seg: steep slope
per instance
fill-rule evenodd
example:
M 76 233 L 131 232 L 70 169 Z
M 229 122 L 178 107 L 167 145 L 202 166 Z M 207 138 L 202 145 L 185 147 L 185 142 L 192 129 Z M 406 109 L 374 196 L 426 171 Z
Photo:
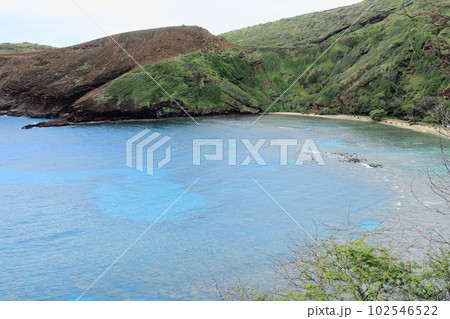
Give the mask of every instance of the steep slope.
M 111 119 L 121 120 L 125 119 L 175 117 L 186 116 L 184 109 L 192 116 L 238 113 L 256 113 L 267 102 L 266 98 L 258 88 L 258 84 L 253 81 L 255 70 L 243 51 L 238 48 L 231 48 L 225 51 L 192 52 L 173 59 L 146 66 L 143 70 L 139 68 L 127 73 L 82 97 L 74 105 L 74 115 L 69 119 L 73 122 L 81 121 L 86 118 L 93 118 L 102 120 Z M 184 108 L 182 109 L 175 103 L 170 98 L 148 75 L 150 74 Z
M 0 110 L 7 114 L 40 117 L 75 117 L 79 121 L 97 120 L 89 116 L 99 115 L 99 119 L 105 119 L 105 108 L 98 110 L 94 104 L 89 104 L 89 112 L 75 112 L 73 106 L 86 105 L 87 97 L 83 100 L 85 104 L 77 101 L 92 91 L 106 84 L 127 72 L 134 69 L 138 66 L 109 37 L 70 47 L 25 55 L 10 55 L 0 56 Z M 142 65 L 154 64 L 176 58 L 180 55 L 195 51 L 208 52 L 221 52 L 234 46 L 219 39 L 200 27 L 173 27 L 125 33 L 114 36 L 115 40 L 122 46 Z M 121 117 L 121 107 L 113 109 L 114 117 Z M 148 116 L 138 110 L 139 118 Z M 127 117 L 126 113 L 132 117 L 128 110 L 122 113 Z M 156 87 L 156 84 L 148 82 L 149 86 Z
M 274 47 L 296 47 L 311 44 L 315 44 L 323 42 L 332 36 L 346 29 L 357 20 L 372 1 L 363 1 L 353 5 L 325 11 L 312 13 L 284 19 L 228 32 L 220 36 L 227 41 L 244 45 L 248 45 Z M 352 29 L 353 31 L 361 28 L 368 24 L 372 24 L 383 20 L 395 11 L 399 4 L 399 0 L 389 1 L 381 1 L 379 0 L 367 14 L 361 17 Z
M 222 38 L 242 44 L 255 46 L 254 59 L 260 60 L 264 79 L 260 79 L 271 84 L 266 86 L 265 93 L 275 99 L 325 52 L 317 62 L 287 93 L 271 110 L 327 113 L 332 114 L 341 113 L 366 114 L 375 109 L 385 109 L 390 116 L 414 118 L 424 118 L 436 104 L 448 104 L 450 97 L 450 29 L 447 22 L 433 21 L 441 16 L 448 19 L 450 7 L 443 6 L 437 14 L 433 5 L 446 3 L 440 0 L 429 5 L 423 0 L 406 1 L 400 0 L 379 0 L 329 51 L 324 52 L 360 14 L 374 2 L 370 0 L 351 6 L 282 20 L 224 34 Z

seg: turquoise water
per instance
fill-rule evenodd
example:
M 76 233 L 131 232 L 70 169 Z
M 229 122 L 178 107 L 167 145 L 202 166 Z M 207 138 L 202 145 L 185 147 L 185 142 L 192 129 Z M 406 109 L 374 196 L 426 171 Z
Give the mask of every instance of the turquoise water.
M 192 300 L 217 299 L 213 275 L 220 288 L 230 284 L 230 277 L 255 287 L 272 287 L 276 276 L 273 270 L 274 258 L 287 259 L 291 240 L 302 239 L 306 234 L 261 189 L 252 179 L 260 183 L 309 233 L 324 236 L 334 233 L 329 226 L 347 224 L 356 229 L 373 231 L 394 220 L 398 222 L 393 234 L 407 233 L 408 240 L 419 236 L 412 232 L 420 225 L 439 225 L 447 229 L 446 221 L 428 212 L 411 197 L 410 186 L 413 179 L 418 180 L 415 191 L 425 196 L 432 208 L 441 204 L 429 198 L 424 184 L 420 182 L 426 167 L 438 167 L 432 159 L 438 154 L 438 139 L 433 136 L 376 124 L 283 116 L 264 116 L 256 126 L 250 126 L 255 117 L 237 117 L 201 119 L 198 126 L 189 120 L 23 130 L 19 128 L 36 120 L 25 118 L 0 117 L 0 300 L 74 300 L 152 223 L 198 178 L 198 182 L 84 295 L 82 300 Z M 269 165 L 229 166 L 226 161 L 205 162 L 200 166 L 192 166 L 192 138 L 246 138 L 254 142 L 260 138 L 278 138 L 313 139 L 322 153 L 357 152 L 370 163 L 383 164 L 382 168 L 370 168 L 358 164 L 341 162 L 332 156 L 324 157 L 326 165 L 321 166 L 308 162 L 301 166 L 293 165 L 301 146 L 289 148 L 290 165 L 279 166 L 277 148 L 264 146 L 260 152 Z M 125 166 L 125 141 L 145 128 L 171 136 L 172 161 L 151 176 Z M 237 155 L 239 164 L 247 154 L 243 146 L 238 143 Z

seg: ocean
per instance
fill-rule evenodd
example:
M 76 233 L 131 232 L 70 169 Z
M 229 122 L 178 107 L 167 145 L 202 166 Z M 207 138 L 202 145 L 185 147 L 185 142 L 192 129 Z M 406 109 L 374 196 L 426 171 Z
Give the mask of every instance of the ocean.
M 252 125 L 256 117 L 251 116 L 204 118 L 195 123 L 189 119 L 120 124 L 112 124 L 21 130 L 36 119 L 0 116 L 0 300 L 76 300 L 82 295 L 81 300 L 218 300 L 219 293 L 240 285 L 257 289 L 273 289 L 280 281 L 274 268 L 277 260 L 289 260 L 292 244 L 314 237 L 340 236 L 338 229 L 350 229 L 357 233 L 385 230 L 386 241 L 394 239 L 398 245 L 425 245 L 419 231 L 437 230 L 448 233 L 449 220 L 434 211 L 443 207 L 439 199 L 432 196 L 426 181 L 426 171 L 440 171 L 439 137 L 374 123 L 275 115 L 269 115 Z M 126 141 L 145 129 L 170 137 L 170 161 L 150 175 L 126 165 Z M 214 146 L 203 146 L 199 165 L 193 165 L 193 139 L 222 140 L 224 160 L 208 160 L 204 155 L 215 153 Z M 312 140 L 323 158 L 325 165 L 310 161 L 294 165 L 305 140 Z M 297 139 L 298 145 L 287 148 L 287 165 L 280 165 L 280 147 L 270 145 L 270 140 Z M 258 150 L 266 165 L 260 165 L 245 146 L 245 139 L 254 146 L 260 138 L 266 140 Z M 356 153 L 361 162 L 344 162 L 341 158 Z M 236 142 L 236 164 L 230 165 L 233 142 Z M 157 161 L 164 157 L 165 146 L 155 152 Z

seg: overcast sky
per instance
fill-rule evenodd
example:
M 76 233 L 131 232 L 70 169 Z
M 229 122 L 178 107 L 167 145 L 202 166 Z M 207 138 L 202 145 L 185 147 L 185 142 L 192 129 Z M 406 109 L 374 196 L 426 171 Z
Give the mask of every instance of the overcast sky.
M 311 12 L 329 9 L 360 2 L 362 0 L 261 0 L 255 1 L 235 0 L 75 0 L 87 12 L 110 34 L 143 29 L 177 25 L 198 25 L 208 29 L 213 35 L 244 27 Z M 0 0 L 0 42 L 29 42 L 52 45 L 61 47 L 79 43 L 105 36 L 104 32 L 71 0 Z

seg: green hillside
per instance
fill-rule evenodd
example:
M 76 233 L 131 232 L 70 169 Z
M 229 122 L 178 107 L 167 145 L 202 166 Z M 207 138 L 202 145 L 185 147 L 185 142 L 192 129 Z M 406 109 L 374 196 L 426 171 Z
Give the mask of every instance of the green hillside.
M 24 42 L 22 43 L 0 43 L 0 54 L 15 53 L 21 53 L 38 52 L 52 49 L 54 48 L 50 46 L 37 44 L 33 43 Z
M 245 45 L 265 46 L 276 47 L 296 47 L 309 44 L 315 44 L 323 42 L 337 32 L 347 28 L 356 21 L 373 1 L 364 1 L 353 5 L 330 10 L 302 15 L 273 22 L 266 23 L 229 32 L 222 34 L 222 37 L 228 41 Z M 361 28 L 365 25 L 384 19 L 395 11 L 400 1 L 385 1 L 379 0 L 366 15 L 362 16 L 351 30 L 353 31 Z
M 436 103 L 445 103 L 450 96 L 449 70 L 450 64 L 450 34 L 448 21 L 433 21 L 432 9 L 437 17 L 449 17 L 450 11 L 448 5 L 439 8 L 431 7 L 436 4 L 445 4 L 445 1 L 436 1 L 431 6 L 425 1 L 394 1 L 380 0 L 313 66 L 271 110 L 315 111 L 319 112 L 368 114 L 372 109 L 385 109 L 389 115 L 400 117 L 407 115 L 423 118 Z M 261 60 L 266 84 L 265 93 L 274 99 L 309 67 L 340 35 L 373 1 L 364 1 L 355 5 L 337 9 L 295 17 L 227 33 L 221 36 L 225 39 L 243 45 L 257 46 L 252 58 Z
M 123 109 L 131 103 L 140 105 L 143 111 L 147 108 L 155 112 L 155 117 L 162 117 L 172 115 L 183 115 L 179 109 L 161 89 L 147 76 L 151 73 L 155 80 L 171 94 L 191 115 L 218 114 L 227 113 L 231 111 L 243 113 L 256 113 L 259 107 L 265 105 L 267 101 L 258 81 L 253 80 L 257 77 L 254 69 L 239 49 L 231 48 L 225 52 L 213 51 L 206 53 L 199 51 L 183 55 L 178 58 L 153 65 L 149 65 L 144 68 L 148 75 L 140 68 L 125 74 L 114 81 L 102 91 L 94 96 L 96 107 Z
M 431 7 L 427 0 L 401 1 L 380 0 L 340 38 L 341 34 L 372 4 L 373 0 L 346 7 L 291 18 L 226 33 L 221 38 L 240 44 L 242 49 L 198 51 L 156 64 L 144 68 L 193 115 L 222 114 L 235 110 L 239 112 L 254 112 L 259 109 L 264 111 L 293 83 L 292 87 L 269 111 L 313 112 L 321 114 L 367 114 L 376 109 L 386 111 L 388 116 L 418 120 L 427 117 L 436 105 L 448 105 L 450 97 L 450 29 L 448 24 L 449 8 L 438 6 L 445 1 L 436 0 Z M 91 100 L 82 101 L 74 106 L 79 109 L 94 108 L 98 110 L 127 110 L 132 105 L 140 107 L 146 112 L 155 112 L 155 117 L 182 115 L 179 110 L 142 70 L 137 69 L 123 75 L 102 88 L 93 95 Z

